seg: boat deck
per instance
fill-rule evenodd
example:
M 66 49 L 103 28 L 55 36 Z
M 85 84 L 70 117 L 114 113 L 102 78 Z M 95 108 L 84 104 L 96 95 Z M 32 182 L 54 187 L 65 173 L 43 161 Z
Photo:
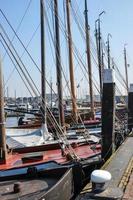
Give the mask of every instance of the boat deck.
M 42 134 L 41 129 L 17 129 L 7 128 L 6 131 L 6 140 L 7 144 L 9 147 L 10 148 L 19 148 L 27 146 L 34 146 L 42 144 L 44 140 L 43 141 L 43 137 Z
M 57 199 L 62 200 L 62 199 L 66 200 L 71 199 L 71 198 L 74 194 L 73 176 L 72 169 L 64 168 L 58 168 L 53 170 L 47 169 L 49 170 L 36 170 L 33 168 L 29 168 L 26 174 L 17 175 L 10 177 L 6 177 L 3 182 L 2 180 L 0 183 L 0 189 L 1 187 L 0 194 L 0 199 L 3 200 L 9 200 L 14 199 L 19 200 L 17 199 L 25 200 L 46 199 Z
M 0 189 L 1 187 L 0 194 L 0 198 L 1 200 L 14 199 L 20 198 L 22 195 L 24 200 L 24 196 L 29 195 L 29 196 L 32 195 L 38 197 L 42 190 L 44 192 L 48 191 L 52 186 L 53 186 L 57 183 L 58 179 L 54 178 L 37 178 L 35 179 L 25 179 L 15 180 L 3 182 L 0 183 Z M 20 186 L 21 193 L 15 193 L 13 190 L 15 184 L 19 184 Z
M 35 153 L 37 153 L 36 148 L 34 147 L 32 147 L 31 151 L 31 152 L 30 152 L 28 152 L 28 147 L 27 149 L 27 153 L 17 153 L 10 154 L 8 155 L 6 164 L 1 164 L 0 166 L 0 170 L 4 170 L 16 167 L 29 165 L 30 162 L 30 164 L 43 163 L 50 161 L 54 161 L 58 163 L 59 164 L 64 164 L 68 162 L 70 162 L 71 159 L 70 154 L 70 153 L 67 149 L 65 152 L 67 156 L 63 156 L 62 153 L 61 149 L 45 150 L 43 150 L 41 151 L 39 156 L 36 156 Z M 101 152 L 101 148 L 100 145 L 96 145 L 96 146 L 92 144 L 93 145 L 83 144 L 79 144 L 74 147 L 73 146 L 73 151 L 78 158 L 86 159 L 90 157 L 100 153 Z M 23 158 L 29 156 L 29 161 L 25 163 L 23 162 Z M 32 151 L 33 154 L 34 152 L 34 158 L 31 154 Z

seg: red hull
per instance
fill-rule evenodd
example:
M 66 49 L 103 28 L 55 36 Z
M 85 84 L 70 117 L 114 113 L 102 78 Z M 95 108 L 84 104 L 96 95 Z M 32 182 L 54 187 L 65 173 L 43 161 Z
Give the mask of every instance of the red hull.
M 47 150 L 45 150 L 45 144 L 39 147 L 39 145 L 36 149 L 36 147 L 29 147 L 22 149 L 19 150 L 19 152 L 15 152 L 11 154 L 8 155 L 7 159 L 6 164 L 0 164 L 0 170 L 5 170 L 17 167 L 27 166 L 33 164 L 40 163 L 44 163 L 50 161 L 54 161 L 58 163 L 59 164 L 66 164 L 73 160 L 71 158 L 69 155 L 69 153 L 66 149 L 65 154 L 67 156 L 63 156 L 60 148 L 57 148 L 52 149 L 52 145 L 53 144 L 49 145 L 49 148 L 46 148 Z M 74 146 L 73 148 L 74 152 L 80 160 L 81 158 L 86 159 L 92 156 L 94 156 L 100 153 L 101 151 L 101 147 L 100 145 L 96 145 L 96 148 L 90 148 L 94 146 L 94 145 L 83 144 L 79 144 Z M 41 151 L 41 158 L 40 160 L 36 158 L 30 158 L 29 161 L 25 162 L 22 161 L 22 159 L 29 153 L 33 153 L 38 152 Z M 50 148 L 53 150 L 48 150 Z M 47 147 L 48 147 L 48 145 L 46 145 Z

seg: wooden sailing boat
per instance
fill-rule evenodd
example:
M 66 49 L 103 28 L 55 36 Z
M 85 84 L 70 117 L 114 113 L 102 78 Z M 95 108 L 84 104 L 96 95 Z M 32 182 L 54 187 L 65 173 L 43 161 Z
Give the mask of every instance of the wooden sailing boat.
M 101 123 L 99 120 L 95 119 L 94 101 L 93 96 L 92 79 L 91 59 L 90 50 L 89 26 L 88 21 L 88 16 L 87 1 L 85 0 L 85 24 L 86 42 L 87 62 L 88 68 L 89 86 L 89 91 L 90 97 L 91 103 L 90 101 L 91 106 L 91 110 L 89 113 L 83 114 L 81 112 L 80 117 L 78 116 L 76 100 L 75 88 L 74 77 L 73 61 L 72 44 L 72 36 L 70 24 L 70 2 L 66 0 L 67 21 L 68 41 L 69 51 L 69 59 L 70 77 L 71 88 L 72 106 L 72 113 L 76 122 L 76 126 L 81 127 L 81 121 L 83 121 L 84 126 L 88 128 L 90 127 L 88 126 L 96 126 Z
M 47 114 L 45 114 L 46 112 L 44 108 L 43 114 L 44 118 L 42 119 L 44 120 L 43 123 L 45 126 L 46 119 L 45 115 Z M 42 103 L 43 104 L 46 106 L 45 103 L 44 98 L 45 100 L 45 96 L 43 97 L 42 100 L 43 98 Z M 42 61 L 44 66 L 44 57 L 42 55 Z M 43 39 L 42 41 L 42 45 L 44 43 Z M 44 96 L 45 94 L 45 92 L 44 91 L 41 92 L 44 93 Z M 42 86 L 44 83 L 43 81 Z M 26 128 L 28 127 L 27 125 Z M 44 90 L 46 89 L 42 89 Z M 68 2 L 67 1 L 67 3 L 68 3 Z M 42 30 L 42 32 L 43 32 L 43 31 Z M 58 49 L 58 46 L 57 47 Z M 43 48 L 43 47 L 42 46 L 42 48 Z M 44 49 L 43 50 L 44 52 Z M 59 64 L 59 61 L 58 62 Z M 72 142 L 73 142 L 73 141 L 72 140 Z M 83 142 L 83 141 L 82 140 L 82 142 Z M 58 143 L 58 142 L 57 141 L 57 143 Z M 79 143 L 80 143 L 80 142 L 79 141 Z
M 3 200 L 23 198 L 26 199 L 32 199 L 34 195 L 35 200 L 36 199 L 43 199 L 41 198 L 50 199 L 54 196 L 56 195 L 58 197 L 55 199 L 62 199 L 62 196 L 65 200 L 69 199 L 73 196 L 72 187 L 73 176 L 72 175 L 72 170 L 68 168 L 61 168 L 63 169 L 58 168 L 53 170 L 49 169 L 48 163 L 44 166 L 39 164 L 37 165 L 33 165 L 26 163 L 27 157 L 21 159 L 21 163 L 15 164 L 15 161 L 19 161 L 15 154 L 9 154 L 7 153 L 6 144 L 6 139 L 4 123 L 4 103 L 2 87 L 3 86 L 2 81 L 1 60 L 0 63 L 0 153 L 1 151 L 0 158 L 0 199 Z M 32 162 L 34 159 L 39 161 L 41 159 L 41 155 L 34 155 L 35 156 L 31 156 Z M 63 189 L 62 184 L 66 182 L 66 179 L 69 183 L 67 193 L 66 192 L 66 188 Z M 59 190 L 61 186 L 62 190 Z M 63 191 L 63 193 L 61 192 L 59 191 Z
M 91 60 L 90 51 L 88 23 L 87 7 L 87 3 L 85 0 L 85 25 L 86 39 L 87 59 L 88 66 L 89 82 L 90 90 L 89 88 L 91 100 L 91 112 L 89 113 L 84 114 L 80 113 L 80 118 L 79 119 L 77 112 L 77 108 L 76 99 L 74 78 L 73 65 L 72 43 L 72 36 L 70 24 L 70 15 L 69 6 L 70 2 L 66 1 L 67 21 L 68 36 L 69 56 L 70 76 L 71 89 L 72 99 L 72 115 L 65 116 L 65 120 L 64 118 L 63 103 L 62 98 L 63 100 L 62 90 L 61 65 L 60 56 L 59 39 L 59 35 L 57 15 L 58 13 L 55 14 L 55 18 L 56 38 L 55 36 L 56 42 L 56 56 L 57 76 L 57 81 L 59 100 L 59 107 L 58 105 L 59 113 L 59 117 L 57 115 L 57 118 L 59 118 L 59 123 L 63 126 L 65 121 L 68 124 L 72 124 L 72 118 L 78 122 L 73 126 L 70 128 L 75 129 L 79 128 L 83 129 L 85 124 L 86 129 L 87 128 L 100 126 L 101 122 L 100 123 L 99 119 L 94 119 L 94 104 L 93 95 L 92 80 L 91 75 L 92 77 L 91 70 Z M 42 108 L 42 121 L 37 120 L 32 123 L 24 125 L 20 125 L 19 128 L 32 128 L 32 127 L 36 128 L 41 126 L 41 122 L 43 122 L 45 129 L 46 131 L 46 107 L 45 103 L 46 97 L 45 80 L 45 71 L 44 67 L 45 63 L 45 57 L 42 53 L 41 59 L 42 63 L 42 76 L 41 80 L 42 84 L 42 105 L 44 105 L 44 108 Z M 44 40 L 43 38 L 41 42 L 42 47 L 41 45 L 42 52 L 43 52 L 44 52 Z M 48 119 L 49 127 L 49 131 L 50 129 L 54 130 L 54 128 L 49 120 Z M 44 39 L 44 30 L 42 28 L 41 30 L 41 34 Z M 82 124 L 80 119 L 81 118 L 83 122 L 83 124 Z M 42 19 L 43 21 L 43 17 L 42 15 Z
M 93 164 L 98 162 L 94 159 L 94 161 L 92 156 L 99 152 L 98 148 L 94 150 L 88 147 L 88 145 L 84 146 L 77 146 L 73 143 L 73 148 L 77 151 L 77 155 L 82 157 L 83 160 L 80 163 L 76 154 L 70 154 L 70 149 L 66 147 L 64 150 L 61 148 L 61 144 L 43 145 L 44 146 L 21 148 L 15 149 L 7 152 L 6 145 L 6 140 L 4 122 L 4 117 L 2 84 L 2 80 L 1 63 L 0 65 L 0 127 L 0 146 L 1 150 L 0 159 L 0 199 L 4 200 L 13 199 L 34 199 L 32 198 L 40 199 L 44 198 L 48 200 L 53 198 L 58 200 L 63 199 L 67 200 L 72 198 L 75 193 L 80 191 L 84 179 L 83 175 L 83 171 L 86 166 L 91 166 L 93 160 Z M 92 157 L 88 163 L 85 158 L 90 157 L 90 152 Z
M 77 143 L 76 144 L 74 140 L 70 145 L 66 140 L 58 141 L 40 146 L 28 147 L 20 147 L 17 149 L 8 149 L 8 153 L 7 151 L 5 130 L 4 123 L 3 93 L 2 92 L 2 74 L 0 69 L 0 135 L 0 146 L 1 150 L 0 159 L 0 199 L 16 199 L 20 198 L 27 199 L 31 199 L 33 198 L 40 199 L 44 198 L 48 200 L 52 199 L 54 196 L 54 199 L 71 199 L 75 193 L 75 192 L 79 192 L 85 179 L 86 179 L 89 173 L 87 169 L 91 169 L 95 164 L 99 163 L 100 159 L 99 155 L 100 151 L 100 145 L 92 144 L 81 142 Z M 43 0 L 40 0 L 41 4 L 41 9 L 43 6 Z M 55 6 L 57 5 L 57 1 L 55 1 Z M 94 145 L 96 146 L 94 151 Z M 83 176 L 83 172 L 86 173 Z M 62 136 L 64 139 L 66 137 Z M 1 70 L 1 64 L 0 67 Z
M 75 140 L 71 143 L 71 147 L 67 146 L 68 144 L 64 145 L 64 143 L 58 142 L 51 144 L 46 144 L 39 146 L 30 147 L 24 148 L 12 149 L 7 155 L 6 148 L 5 138 L 3 132 L 1 132 L 2 141 L 1 150 L 2 154 L 0 168 L 0 200 L 11 199 L 16 199 L 20 198 L 26 199 L 30 199 L 34 198 L 39 199 L 45 198 L 47 200 L 55 199 L 60 200 L 66 200 L 70 199 L 81 190 L 85 180 L 89 177 L 90 171 L 95 166 L 99 163 L 100 159 L 99 155 L 101 151 L 100 145 L 94 144 L 96 143 L 90 144 L 86 142 L 76 142 Z M 2 128 L 4 130 L 3 125 Z
M 20 123 L 18 127 L 13 127 L 10 129 L 27 129 L 27 134 L 29 131 L 30 128 L 32 133 L 33 130 L 33 136 L 35 132 L 35 136 L 37 131 L 40 132 L 40 130 L 43 137 L 42 143 L 49 139 L 50 137 L 48 131 L 47 125 L 46 112 L 46 85 L 45 78 L 46 80 L 45 73 L 46 75 L 45 59 L 45 38 L 44 21 L 44 6 L 42 1 L 40 4 L 40 15 L 41 29 L 40 33 L 41 31 L 41 110 L 41 120 L 39 119 L 40 120 L 34 119 L 36 120 L 31 121 L 31 123 L 21 124 Z M 37 130 L 35 131 L 35 129 L 39 129 Z M 29 121 L 30 123 L 30 120 Z M 18 130 L 17 131 L 18 133 Z M 27 135 L 28 137 L 28 134 Z

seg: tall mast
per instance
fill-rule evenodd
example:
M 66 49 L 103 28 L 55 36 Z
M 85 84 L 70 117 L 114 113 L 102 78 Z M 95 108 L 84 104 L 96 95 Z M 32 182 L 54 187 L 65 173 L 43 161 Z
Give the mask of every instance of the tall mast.
M 59 29 L 59 25 L 58 8 L 58 0 L 54 0 L 54 4 L 55 16 L 55 40 L 56 44 L 55 44 L 56 60 L 57 75 L 57 79 L 58 95 L 58 100 L 59 116 L 59 122 L 62 127 L 64 126 L 64 121 L 65 123 L 64 116 L 63 100 L 62 83 L 62 78 L 61 67 L 61 63 L 60 46 L 60 40 Z
M 102 82 L 103 77 L 102 79 L 103 72 L 101 71 L 103 71 L 102 67 L 102 63 L 101 50 L 102 50 L 101 45 L 101 32 L 100 19 L 101 15 L 105 13 L 105 11 L 102 11 L 99 15 L 98 21 L 97 19 L 96 22 L 98 22 L 98 31 L 97 35 L 98 43 L 97 41 L 98 45 L 98 60 L 99 72 L 100 86 L 100 95 L 102 95 L 102 86 L 103 82 L 102 84 L 103 80 Z
M 73 115 L 76 121 L 78 120 L 77 117 L 78 119 L 77 113 L 77 109 L 76 98 L 75 89 L 74 74 L 73 60 L 72 47 L 72 38 L 71 29 L 70 25 L 71 27 L 70 18 L 70 1 L 72 0 L 66 0 L 66 5 L 67 19 L 67 23 L 68 39 L 69 55 L 69 61 L 70 77 L 71 91 L 72 101 Z
M 88 13 L 87 4 L 87 0 L 85 0 L 85 24 L 86 40 L 86 44 L 87 60 L 88 67 L 89 83 L 89 92 L 90 96 L 91 110 L 91 117 L 95 118 L 94 117 L 94 104 L 93 93 L 92 78 L 92 70 L 91 61 L 90 46 L 90 34 L 88 20 Z
M 100 23 L 100 19 L 98 19 L 98 60 L 99 72 L 100 86 L 100 96 L 102 93 L 102 68 L 101 55 L 101 32 Z
M 5 129 L 4 125 L 5 121 L 4 114 L 4 101 L 3 92 L 3 88 L 2 73 L 2 68 L 1 57 L 0 59 L 0 162 L 5 163 L 6 161 L 6 154 L 7 156 L 6 147 L 6 140 Z
M 102 69 L 104 69 L 104 52 L 102 47 Z
M 97 56 L 98 58 L 98 35 L 97 22 L 99 20 L 96 20 L 95 23 L 95 32 L 96 44 Z
M 108 34 L 107 41 L 107 52 L 108 56 L 107 54 L 108 58 L 108 68 L 110 69 L 111 68 L 110 61 L 110 42 L 109 38 L 112 37 L 111 34 Z
M 41 13 L 40 11 L 41 28 L 41 81 L 42 97 L 42 123 L 45 124 L 46 124 L 46 86 L 45 79 L 46 75 L 45 64 L 45 35 L 44 20 L 44 1 L 42 0 L 40 0 L 40 9 Z
M 127 57 L 126 46 L 125 48 L 126 44 L 124 47 L 124 56 L 125 70 L 126 79 L 126 83 L 127 95 L 128 93 L 128 73 L 127 68 L 128 66 L 127 61 Z
M 46 75 L 45 64 L 45 35 L 44 20 L 44 1 L 42 0 L 40 0 L 40 13 L 41 29 L 41 86 L 42 102 L 42 123 L 45 124 L 46 124 L 46 86 L 45 79 Z
M 52 108 L 52 98 L 53 100 L 52 96 L 53 97 L 52 93 L 53 87 L 52 79 L 51 77 L 50 86 L 51 92 L 50 97 L 51 95 L 51 110 Z

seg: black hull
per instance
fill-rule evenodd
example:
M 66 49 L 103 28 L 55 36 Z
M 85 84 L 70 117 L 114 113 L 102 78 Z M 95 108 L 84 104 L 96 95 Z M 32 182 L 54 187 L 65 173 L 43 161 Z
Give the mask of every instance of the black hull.
M 72 168 L 66 167 L 42 171 L 42 170 L 37 172 L 35 167 L 29 167 L 26 174 L 16 175 L 13 176 L 9 176 L 3 179 L 7 179 L 2 181 L 0 181 L 0 199 L 3 200 L 18 200 L 18 198 L 21 200 L 43 200 L 41 199 L 50 200 L 54 199 L 57 200 L 68 200 L 72 198 L 74 194 L 73 175 L 73 173 Z M 17 187 L 16 190 L 14 190 L 15 185 L 16 183 Z
M 43 200 L 41 199 L 50 200 L 69 200 L 76 196 L 81 190 L 84 185 L 89 179 L 90 174 L 93 169 L 99 164 L 99 160 L 98 156 L 97 159 L 92 157 L 92 158 L 84 161 L 78 162 L 72 162 L 71 164 L 67 165 L 60 165 L 55 162 L 50 162 L 42 164 L 34 165 L 27 167 L 16 168 L 9 170 L 1 171 L 0 174 L 0 199 L 3 200 L 17 200 L 19 196 L 19 200 L 25 200 L 23 199 L 30 200 Z M 16 182 L 20 184 L 20 191 L 17 193 L 13 192 L 13 188 L 16 183 Z M 5 187 L 9 189 L 6 191 Z

